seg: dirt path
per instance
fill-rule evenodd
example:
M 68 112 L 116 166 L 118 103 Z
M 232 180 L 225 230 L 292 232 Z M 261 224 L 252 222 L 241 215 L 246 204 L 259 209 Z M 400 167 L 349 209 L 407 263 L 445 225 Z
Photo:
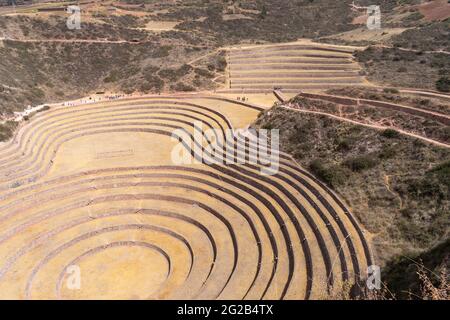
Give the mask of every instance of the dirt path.
M 90 39 L 16 39 L 4 37 L 0 37 L 0 41 L 10 41 L 28 43 L 102 43 L 121 44 L 125 43 L 130 44 L 139 44 L 143 42 L 144 41 L 139 41 L 117 40 L 112 40 Z
M 384 175 L 384 183 L 388 192 L 392 194 L 394 197 L 398 198 L 399 202 L 399 210 L 402 210 L 403 208 L 403 201 L 399 194 L 395 192 L 391 189 L 390 182 L 391 175 Z
M 429 53 L 433 54 L 436 53 L 440 53 L 450 55 L 450 53 L 449 51 L 441 50 L 435 50 L 423 51 L 414 49 L 398 47 L 384 45 L 378 44 L 380 45 L 375 45 L 375 47 L 382 48 L 394 49 L 394 48 L 399 50 L 402 51 L 412 52 L 417 53 L 421 52 L 425 53 Z
M 203 55 L 196 58 L 186 63 L 190 65 L 191 65 L 203 59 L 212 55 L 220 52 L 226 50 L 222 48 L 219 48 L 215 50 Z
M 330 95 L 320 94 L 315 94 L 301 93 L 300 96 L 315 100 L 330 102 L 338 104 L 351 105 L 357 107 L 364 105 L 368 105 L 372 107 L 383 109 L 394 110 L 400 112 L 406 113 L 440 122 L 445 125 L 450 125 L 450 116 L 446 114 L 425 109 L 399 104 L 388 102 L 369 99 L 365 99 L 346 97 Z
M 283 105 L 282 107 L 287 109 L 296 111 L 298 112 L 315 114 L 322 115 L 336 119 L 342 121 L 348 122 L 357 125 L 359 125 L 379 130 L 393 129 L 404 135 L 405 135 L 436 145 L 441 147 L 450 148 L 450 145 L 445 143 L 440 142 L 412 133 L 399 129 L 386 126 L 377 125 L 371 124 L 367 124 L 346 118 L 338 116 L 323 112 L 307 110 L 296 108 L 292 106 L 288 105 Z
M 440 93 L 429 91 L 425 91 L 418 89 L 400 89 L 399 91 L 402 93 L 408 93 L 420 95 L 425 96 L 434 97 L 434 98 L 450 100 L 450 95 L 444 93 Z

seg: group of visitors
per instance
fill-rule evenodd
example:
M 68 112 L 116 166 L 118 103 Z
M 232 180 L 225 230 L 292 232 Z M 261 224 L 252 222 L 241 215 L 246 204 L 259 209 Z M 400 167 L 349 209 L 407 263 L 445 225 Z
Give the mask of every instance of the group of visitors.
M 125 94 L 116 94 L 114 95 L 109 95 L 102 97 L 103 96 L 94 97 L 90 97 L 86 99 L 82 99 L 78 102 L 65 102 L 64 101 L 63 106 L 73 106 L 81 104 L 85 104 L 98 102 L 104 100 L 114 100 L 122 98 L 126 96 Z

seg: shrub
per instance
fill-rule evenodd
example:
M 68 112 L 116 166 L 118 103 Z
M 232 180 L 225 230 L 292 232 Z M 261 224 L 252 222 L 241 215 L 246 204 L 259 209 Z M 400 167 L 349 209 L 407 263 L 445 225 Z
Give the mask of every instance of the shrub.
M 447 199 L 449 198 L 450 179 L 450 161 L 446 161 L 436 166 L 430 170 L 426 172 L 425 177 L 418 179 L 412 179 L 407 182 L 407 192 L 412 196 L 418 199 L 428 198 Z
M 193 68 L 192 66 L 188 64 L 185 64 L 181 66 L 177 71 L 179 74 L 183 76 L 189 74 Z
M 227 62 L 225 58 L 223 57 L 219 57 L 217 61 L 217 70 L 220 71 L 224 71 L 227 65 Z
M 443 92 L 450 92 L 450 78 L 449 78 L 445 76 L 436 81 L 436 85 L 435 85 L 437 90 Z
M 447 161 L 435 167 L 429 171 L 428 170 L 427 175 L 432 175 L 436 178 L 438 182 L 449 187 L 450 187 L 450 161 Z
M 366 154 L 368 155 L 357 156 L 347 159 L 344 163 L 345 167 L 346 166 L 353 171 L 358 172 L 369 169 L 375 167 L 378 163 L 377 159 L 371 154 Z
M 168 79 L 172 81 L 175 81 L 186 75 L 190 73 L 190 72 L 193 68 L 189 65 L 185 64 L 184 65 L 177 69 L 173 69 L 167 68 L 169 69 L 163 69 L 158 72 L 158 75 L 162 77 L 163 78 Z
M 339 151 L 347 151 L 351 150 L 352 147 L 354 142 L 353 139 L 349 138 L 338 138 L 336 142 L 337 145 L 336 150 Z
M 438 244 L 434 247 L 419 254 L 415 253 L 400 256 L 388 262 L 384 269 L 384 281 L 389 288 L 389 290 L 395 294 L 396 299 L 419 299 L 430 300 L 443 296 L 439 299 L 448 300 L 449 287 L 448 280 L 448 270 L 445 270 L 448 264 L 448 253 L 450 249 L 450 240 L 447 240 Z M 442 287 L 442 292 L 435 290 Z M 423 279 L 425 275 L 428 279 Z
M 5 141 L 12 137 L 13 134 L 15 129 L 17 126 L 17 122 L 13 121 L 7 121 L 6 123 L 2 124 L 0 124 L 0 141 Z
M 145 75 L 145 80 L 147 80 L 140 85 L 140 90 L 144 92 L 154 91 L 159 92 L 164 88 L 164 81 L 163 81 L 157 76 Z
M 409 15 L 405 18 L 403 19 L 405 23 L 406 22 L 411 22 L 415 21 L 420 20 L 425 17 L 423 15 L 423 14 L 419 12 L 413 12 L 413 13 Z
M 261 129 L 272 130 L 274 128 L 272 123 L 269 121 L 268 121 L 261 126 L 263 128 Z
M 109 75 L 105 78 L 104 77 L 104 82 L 106 83 L 115 82 L 119 79 L 119 75 L 117 70 L 112 70 Z
M 305 139 L 310 133 L 314 126 L 313 123 L 309 122 L 301 125 L 299 124 L 294 125 L 294 129 L 289 137 L 289 141 L 293 143 L 299 143 L 305 141 Z
M 141 90 L 145 92 L 153 89 L 157 91 L 161 91 L 164 87 L 164 83 L 165 84 L 163 80 L 157 76 L 149 73 L 148 73 L 144 75 L 144 79 L 147 81 L 141 85 Z
M 328 166 L 318 159 L 314 159 L 310 164 L 310 168 L 311 172 L 321 180 L 331 187 L 335 187 L 344 183 L 348 177 L 349 173 L 345 168 L 335 165 Z
M 46 105 L 44 105 L 41 109 L 37 110 L 37 112 L 41 112 L 46 111 L 50 109 L 50 106 Z
M 398 89 L 394 88 L 384 88 L 383 91 L 385 93 L 398 94 L 400 93 Z
M 207 70 L 199 68 L 195 68 L 195 70 L 194 70 L 197 75 L 207 78 L 212 78 L 215 76 L 212 73 Z
M 146 74 L 152 74 L 156 73 L 159 69 L 159 67 L 157 67 L 159 66 L 150 65 L 146 66 L 143 70 L 143 73 Z
M 154 58 L 163 58 L 169 56 L 170 52 L 170 50 L 173 48 L 170 46 L 167 45 L 156 48 L 151 54 L 151 57 Z
M 380 134 L 384 137 L 390 139 L 397 138 L 401 135 L 400 134 L 397 130 L 393 129 L 386 129 Z
M 395 146 L 383 146 L 383 147 L 379 154 L 379 158 L 382 159 L 388 159 L 392 158 L 397 154 L 397 150 Z
M 260 19 L 265 19 L 267 16 L 267 9 L 265 5 L 263 5 L 263 6 L 260 13 Z
M 178 83 L 170 87 L 174 90 L 177 91 L 182 91 L 186 92 L 191 91 L 195 91 L 195 87 L 194 89 L 192 86 L 179 82 Z

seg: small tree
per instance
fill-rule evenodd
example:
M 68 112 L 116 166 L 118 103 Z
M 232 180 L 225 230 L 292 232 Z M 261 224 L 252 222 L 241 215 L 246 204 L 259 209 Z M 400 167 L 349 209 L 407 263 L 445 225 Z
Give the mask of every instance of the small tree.
M 262 19 L 266 19 L 265 18 L 267 15 L 267 9 L 265 5 L 263 5 L 260 15 L 261 20 Z
M 450 78 L 449 78 L 445 76 L 436 81 L 436 86 L 437 90 L 438 90 L 442 92 L 450 92 Z

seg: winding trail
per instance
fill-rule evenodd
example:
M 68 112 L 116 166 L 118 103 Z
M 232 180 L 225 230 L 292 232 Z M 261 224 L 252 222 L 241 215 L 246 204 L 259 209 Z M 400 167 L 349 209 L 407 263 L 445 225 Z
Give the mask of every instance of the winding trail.
M 412 133 L 393 127 L 383 126 L 363 123 L 343 117 L 338 116 L 323 112 L 307 110 L 301 109 L 294 106 L 284 105 L 283 108 L 291 110 L 298 112 L 314 114 L 321 115 L 332 118 L 337 120 L 351 123 L 374 129 L 380 130 L 393 129 L 404 135 L 406 135 L 420 140 L 429 143 L 436 145 L 441 147 L 450 148 L 449 144 L 444 143 L 431 139 Z

